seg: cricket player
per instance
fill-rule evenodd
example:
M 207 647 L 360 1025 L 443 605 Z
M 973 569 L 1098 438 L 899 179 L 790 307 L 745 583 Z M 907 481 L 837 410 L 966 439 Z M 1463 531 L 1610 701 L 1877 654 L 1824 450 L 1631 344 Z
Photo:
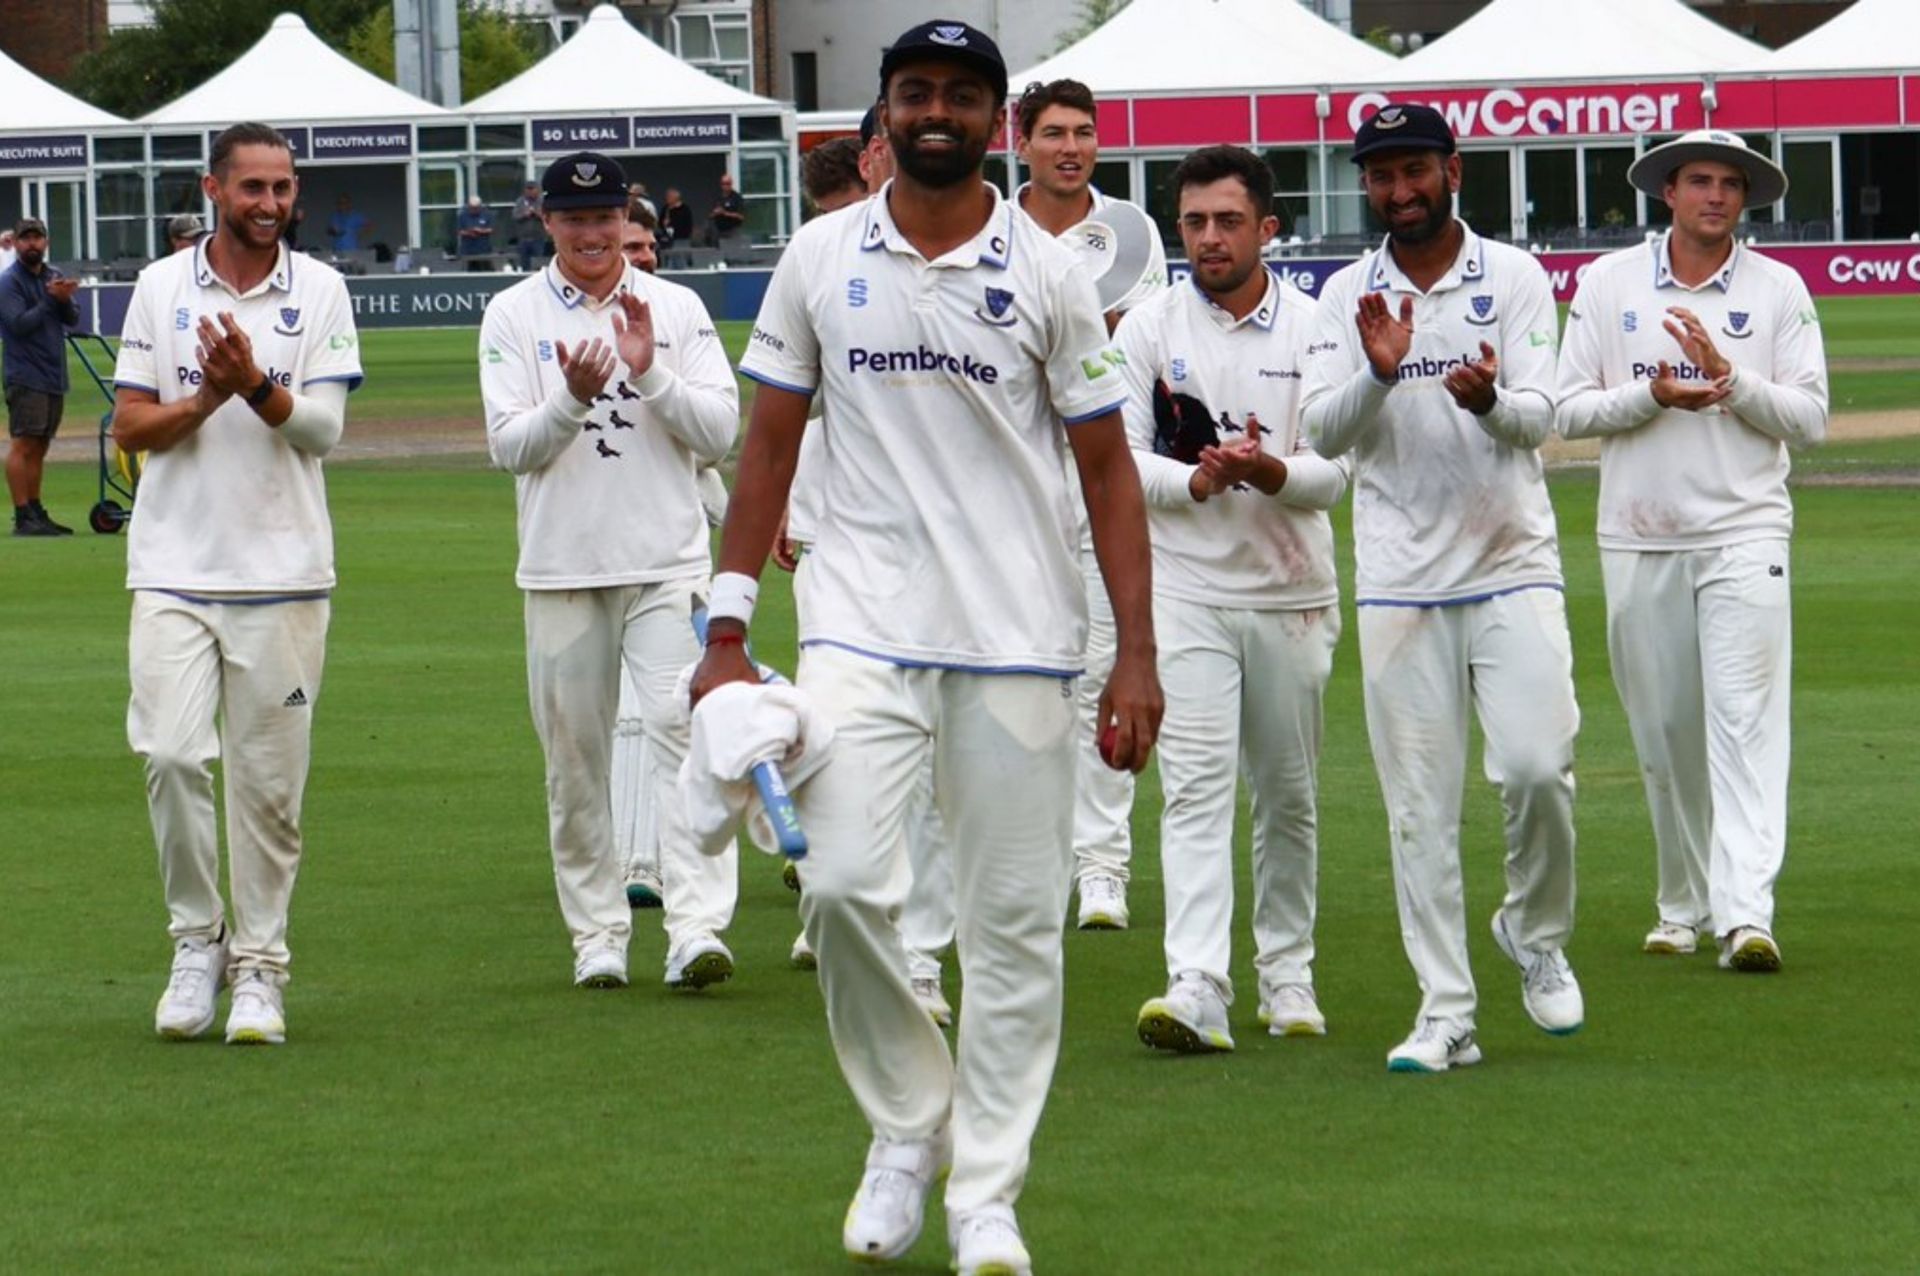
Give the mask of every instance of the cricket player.
M 1643 943 L 1649 953 L 1692 953 L 1698 936 L 1718 938 L 1720 966 L 1748 972 L 1775 972 L 1782 961 L 1773 933 L 1774 888 L 1786 851 L 1791 661 L 1789 448 L 1818 444 L 1825 435 L 1830 402 L 1819 317 L 1798 272 L 1740 246 L 1734 235 L 1744 208 L 1780 200 L 1788 186 L 1784 172 L 1733 133 L 1702 129 L 1649 151 L 1630 168 L 1628 180 L 1672 209 L 1672 228 L 1657 240 L 1601 258 L 1589 267 L 1572 308 L 1559 369 L 1558 429 L 1568 438 L 1601 438 L 1599 527 L 1612 671 L 1630 724 L 1654 827 L 1658 870 L 1657 923 Z
M 173 1040 L 197 1038 L 212 1025 L 221 982 L 233 987 L 225 1038 L 230 1043 L 284 1043 L 288 908 L 302 849 L 301 810 L 313 716 L 320 694 L 335 567 L 321 460 L 341 438 L 347 394 L 362 378 L 348 289 L 336 270 L 286 248 L 282 236 L 299 192 L 292 151 L 279 131 L 245 122 L 216 135 L 201 188 L 217 212 L 215 233 L 143 269 L 130 300 L 115 371 L 114 440 L 128 454 L 147 452 L 138 517 L 130 526 L 127 581 L 132 597 L 128 742 L 142 760 L 175 953 L 170 980 L 156 1010 L 156 1031 Z M 224 774 L 232 927 L 223 906 L 211 766 L 219 759 Z
M 1498 946 L 1520 968 L 1523 1006 L 1536 1025 L 1553 1034 L 1572 1033 L 1584 1020 L 1581 991 L 1563 952 L 1574 922 L 1573 746 L 1578 726 L 1555 521 L 1537 448 L 1552 430 L 1556 318 L 1546 274 L 1526 252 L 1479 237 L 1452 212 L 1462 173 L 1452 133 L 1437 110 L 1390 103 L 1359 126 L 1353 155 L 1369 205 L 1388 231 L 1384 244 L 1326 281 L 1306 365 L 1302 420 L 1312 445 L 1325 457 L 1354 456 L 1358 626 L 1369 737 L 1386 804 L 1403 941 L 1423 994 L 1414 1031 L 1387 1056 L 1394 1071 L 1434 1072 L 1478 1062 L 1475 986 L 1468 962 L 1459 831 L 1470 709 L 1477 712 L 1485 736 L 1484 773 L 1499 788 L 1505 813 L 1506 893 L 1491 923 Z
M 543 219 L 556 251 L 547 268 L 495 296 L 482 319 L 480 375 L 491 458 L 516 477 L 520 553 L 516 580 L 524 591 L 531 710 L 545 755 L 551 843 L 561 910 L 573 940 L 575 984 L 588 987 L 625 986 L 631 924 L 611 822 L 609 766 L 622 666 L 637 692 L 656 785 L 650 801 L 660 849 L 668 949 L 665 979 L 670 988 L 698 988 L 730 978 L 734 962 L 718 935 L 732 920 L 738 852 L 701 856 L 668 784 L 688 746 L 685 724 L 671 702 L 675 678 L 698 654 L 690 617 L 710 573 L 708 533 L 695 480 L 697 467 L 724 458 L 738 429 L 737 389 L 715 330 L 695 293 L 632 267 L 619 248 L 628 206 L 625 175 L 606 155 L 580 151 L 554 161 L 542 176 Z
M 1080 525 L 1080 559 L 1088 599 L 1089 633 L 1085 672 L 1077 684 L 1081 728 L 1077 761 L 1074 848 L 1080 930 L 1126 929 L 1130 919 L 1126 893 L 1131 855 L 1131 815 L 1135 789 L 1131 773 L 1110 768 L 1100 759 L 1093 724 L 1104 682 L 1115 655 L 1113 622 L 1085 520 Z M 1015 113 L 1017 158 L 1029 168 L 1030 180 L 1016 191 L 1015 203 L 1050 235 L 1063 236 L 1116 203 L 1091 183 L 1098 155 L 1097 104 L 1088 86 L 1071 79 L 1029 85 L 1018 100 Z M 1165 250 L 1156 234 L 1151 240 L 1147 268 L 1139 280 L 1106 314 L 1110 332 L 1127 311 L 1166 288 Z
M 1005 118 L 1005 65 L 991 39 L 963 23 L 936 21 L 908 30 L 882 58 L 880 126 L 889 137 L 897 174 L 876 197 L 803 226 L 777 268 L 741 370 L 761 382 L 723 542 L 707 648 L 693 691 L 754 676 L 742 650 L 758 581 L 792 475 L 812 393 L 824 392 L 826 520 L 809 558 L 799 686 L 839 726 L 832 757 L 796 798 L 811 845 L 802 900 L 838 1061 L 874 1136 L 842 1237 L 852 1257 L 879 1262 L 904 1255 L 919 1234 L 927 1191 L 950 1161 L 946 1201 L 954 1265 L 962 1275 L 1032 1270 L 1013 1210 L 1059 1048 L 1077 676 L 1086 620 L 1061 448 L 1072 444 L 1117 617 L 1119 652 L 1103 706 L 1110 763 L 1135 770 L 1146 763 L 1161 715 L 1150 627 L 1150 565 L 1139 487 L 1118 411 L 1125 396 L 1091 284 L 1070 255 L 981 179 L 985 152 Z M 894 918 L 909 885 L 904 823 L 927 754 L 933 755 L 937 805 L 951 842 L 964 985 L 955 1053 L 913 995 Z
M 662 784 L 672 784 L 672 778 L 657 775 L 646 739 L 641 696 L 623 665 L 614 733 L 610 779 L 616 859 L 623 867 L 626 896 L 631 908 L 661 908 L 663 901 L 658 822 L 649 796 Z M 621 232 L 621 251 L 632 267 L 649 275 L 657 273 L 657 219 L 649 202 L 629 192 L 628 221 Z M 695 476 L 701 505 L 710 526 L 717 527 L 724 518 L 728 495 L 717 465 L 702 465 Z
M 1302 361 L 1314 327 L 1314 302 L 1266 269 L 1261 252 L 1276 231 L 1270 170 L 1262 158 L 1238 146 L 1213 146 L 1189 154 L 1173 172 L 1182 240 L 1193 269 L 1192 286 L 1163 290 L 1128 313 L 1115 332 L 1130 393 L 1124 414 L 1147 500 L 1154 565 L 1154 619 L 1166 714 L 1158 744 L 1165 803 L 1160 844 L 1166 897 L 1167 992 L 1141 1008 L 1137 1032 L 1151 1047 L 1188 1053 L 1231 1050 L 1229 956 L 1233 902 L 1232 857 L 1237 781 L 1244 768 L 1253 796 L 1253 918 L 1261 1020 L 1275 1036 L 1325 1034 L 1312 978 L 1317 856 L 1316 780 L 1324 692 L 1341 626 L 1329 509 L 1347 490 L 1349 461 L 1317 457 L 1297 430 Z

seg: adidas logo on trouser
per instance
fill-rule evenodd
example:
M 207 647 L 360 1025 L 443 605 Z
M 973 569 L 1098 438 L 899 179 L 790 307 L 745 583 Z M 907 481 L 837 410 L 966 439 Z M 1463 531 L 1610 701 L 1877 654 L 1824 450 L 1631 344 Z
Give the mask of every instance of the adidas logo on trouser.
M 289 708 L 305 707 L 309 704 L 303 688 L 297 688 L 283 701 L 283 706 Z

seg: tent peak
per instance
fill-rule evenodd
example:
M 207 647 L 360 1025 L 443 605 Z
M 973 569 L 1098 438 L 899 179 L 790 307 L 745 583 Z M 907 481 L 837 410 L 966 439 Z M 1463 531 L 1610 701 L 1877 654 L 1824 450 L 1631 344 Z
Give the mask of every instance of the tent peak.
M 277 15 L 271 23 L 270 30 L 297 30 L 304 31 L 308 29 L 304 21 L 298 14 L 288 12 Z

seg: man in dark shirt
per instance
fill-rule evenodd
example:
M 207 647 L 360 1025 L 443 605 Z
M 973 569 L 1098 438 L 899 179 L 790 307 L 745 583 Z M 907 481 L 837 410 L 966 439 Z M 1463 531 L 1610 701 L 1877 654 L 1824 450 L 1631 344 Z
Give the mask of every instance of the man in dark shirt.
M 665 205 L 661 212 L 662 225 L 668 233 L 666 238 L 670 243 L 683 246 L 690 244 L 693 238 L 693 221 L 690 207 L 685 204 L 678 188 L 668 188 L 665 194 Z
M 494 224 L 491 211 L 483 204 L 479 196 L 469 196 L 466 206 L 457 218 L 458 255 L 463 258 L 489 257 L 494 252 L 493 239 Z M 468 269 L 473 271 L 483 264 L 469 260 Z
M 746 219 L 746 212 L 743 198 L 735 188 L 731 176 L 723 173 L 720 178 L 720 197 L 710 213 L 710 238 L 715 245 L 739 233 Z
M 11 441 L 6 464 L 7 479 L 14 506 L 14 536 L 54 536 L 71 534 L 72 529 L 53 522 L 40 500 L 43 469 L 48 447 L 58 428 L 69 386 L 64 343 L 66 329 L 78 326 L 81 318 L 73 300 L 79 284 L 46 264 L 47 230 L 38 218 L 22 218 L 15 228 L 16 261 L 0 277 L 0 323 L 4 328 L 4 353 L 0 360 L 0 373 L 4 378 Z

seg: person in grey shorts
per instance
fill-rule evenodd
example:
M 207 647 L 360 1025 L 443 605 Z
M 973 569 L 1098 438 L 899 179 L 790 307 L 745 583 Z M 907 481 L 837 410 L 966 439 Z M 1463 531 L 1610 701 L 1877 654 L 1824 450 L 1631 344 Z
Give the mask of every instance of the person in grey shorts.
M 16 259 L 0 276 L 0 340 L 5 341 L 0 363 L 8 411 L 10 443 L 6 464 L 7 481 L 14 507 L 14 536 L 70 536 L 72 529 L 54 522 L 40 500 L 45 457 L 62 419 L 64 399 L 69 389 L 64 344 L 66 331 L 79 325 L 79 313 L 73 300 L 79 284 L 46 263 L 47 229 L 38 218 L 22 218 L 14 228 Z

